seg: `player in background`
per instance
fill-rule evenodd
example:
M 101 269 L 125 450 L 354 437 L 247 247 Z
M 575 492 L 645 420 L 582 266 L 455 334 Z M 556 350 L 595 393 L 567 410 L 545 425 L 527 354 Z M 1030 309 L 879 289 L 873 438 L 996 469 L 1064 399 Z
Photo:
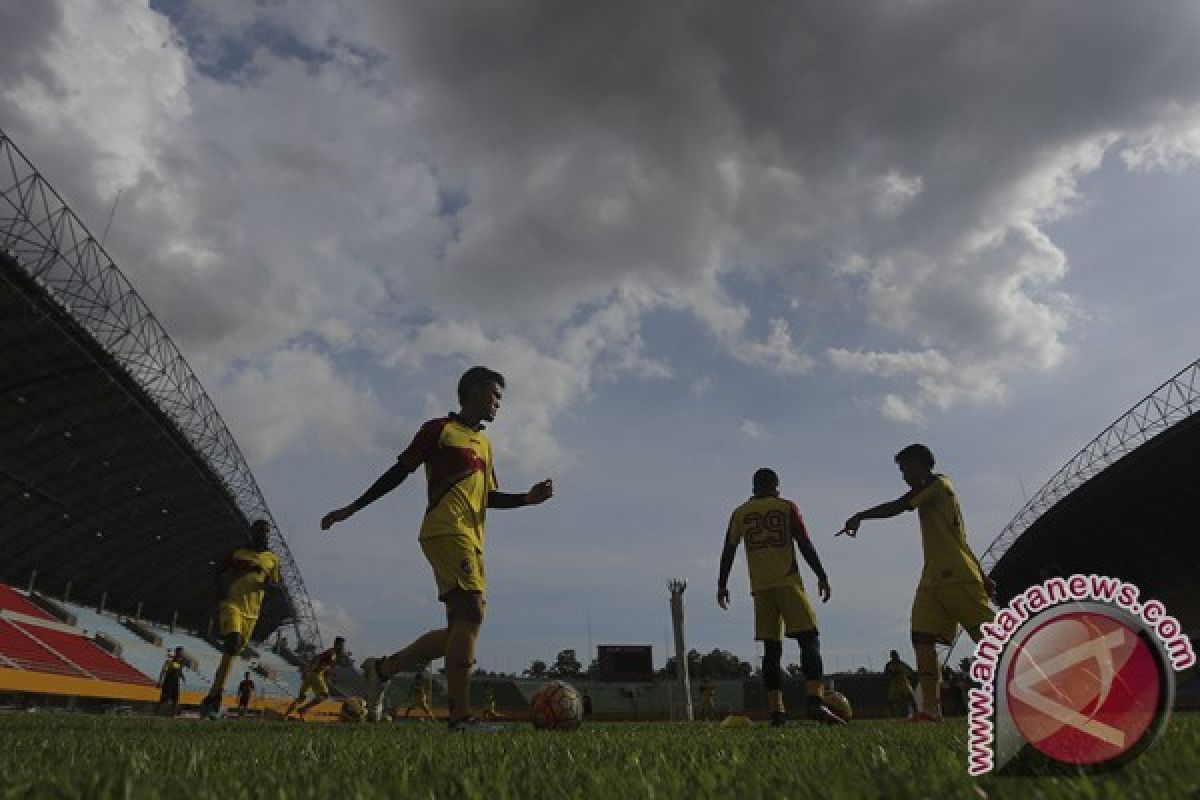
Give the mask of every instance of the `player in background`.
M 370 719 L 378 720 L 385 683 L 395 674 L 444 657 L 448 684 L 450 728 L 457 731 L 479 730 L 479 721 L 469 713 L 469 685 L 477 638 L 484 618 L 486 583 L 484 569 L 485 520 L 488 509 L 507 509 L 543 503 L 553 495 L 553 481 L 544 480 L 523 493 L 499 492 L 490 443 L 482 428 L 497 415 L 505 386 L 503 375 L 485 367 L 472 367 L 461 376 L 458 386 L 459 412 L 426 422 L 394 465 L 350 505 L 329 512 L 321 521 L 323 530 L 345 520 L 400 485 L 407 476 L 424 465 L 428 505 L 420 529 L 420 545 L 435 575 L 439 600 L 446 605 L 446 626 L 426 632 L 406 647 L 384 658 L 366 658 L 362 664 Z
M 484 709 L 482 715 L 483 719 L 488 720 L 493 720 L 502 719 L 503 715 L 497 710 L 495 690 L 493 685 L 489 683 L 486 687 L 484 701 Z
M 329 697 L 328 673 L 344 655 L 345 637 L 337 636 L 332 647 L 314 656 L 304 674 L 298 696 L 293 701 L 285 712 L 283 717 L 287 718 L 298 709 L 299 720 L 303 721 L 306 713 Z M 310 691 L 314 697 L 305 705 L 301 706 Z
M 183 646 L 175 647 L 174 652 L 169 654 L 161 670 L 158 685 L 160 689 L 160 697 L 156 711 L 160 714 L 170 713 L 174 717 L 178 712 L 181 684 L 186 681 L 184 674 L 186 665 Z
M 892 650 L 883 671 L 887 678 L 887 698 L 892 714 L 899 717 L 906 718 L 915 714 L 917 710 L 911 680 L 917 675 L 910 666 L 901 659 L 897 650 Z
M 702 681 L 699 688 L 700 700 L 700 714 L 702 719 L 707 720 L 711 719 L 715 712 L 715 687 L 706 676 Z
M 236 549 L 217 566 L 218 581 L 222 584 L 221 598 L 218 604 L 218 621 L 223 653 L 209 693 L 201 703 L 201 714 L 207 718 L 220 717 L 223 692 L 234 659 L 246 646 L 256 626 L 264 595 L 267 589 L 277 589 L 281 584 L 279 559 L 269 548 L 270 523 L 263 519 L 253 521 L 250 530 L 250 546 Z
M 940 721 L 941 715 L 937 643 L 950 644 L 960 624 L 976 643 L 981 637 L 981 625 L 995 618 L 988 599 L 995 594 L 995 583 L 986 576 L 966 541 L 965 525 L 952 482 L 943 474 L 934 473 L 935 459 L 930 449 L 919 443 L 903 448 L 894 458 L 909 491 L 900 498 L 857 513 L 846 520 L 842 533 L 855 537 L 863 520 L 890 518 L 915 509 L 918 513 L 924 559 L 924 566 L 912 605 L 911 630 L 921 694 L 921 710 L 910 719 L 915 722 Z
M 239 719 L 249 712 L 249 707 L 255 688 L 250 672 L 245 672 L 243 679 L 237 686 L 237 708 Z
M 405 718 L 409 717 L 414 710 L 422 710 L 425 719 L 432 719 L 434 715 L 430 703 L 431 692 L 430 687 L 432 680 L 431 676 L 422 668 L 414 677 L 410 692 L 410 703 L 405 712 Z
M 806 679 L 807 717 L 824 724 L 846 724 L 822 700 L 823 670 L 816 619 L 799 573 L 796 555 L 797 546 L 818 579 L 818 591 L 823 602 L 827 602 L 831 593 L 829 582 L 795 503 L 779 495 L 779 477 L 773 469 L 756 470 L 752 479 L 753 497 L 732 512 L 725 538 L 718 581 L 717 602 L 722 609 L 727 609 L 730 601 L 727 583 L 739 543 L 745 542 L 751 590 L 754 600 L 755 638 L 764 643 L 763 679 L 767 693 L 772 726 L 783 726 L 787 718 L 782 689 L 782 634 L 797 641 L 801 652 L 801 667 Z

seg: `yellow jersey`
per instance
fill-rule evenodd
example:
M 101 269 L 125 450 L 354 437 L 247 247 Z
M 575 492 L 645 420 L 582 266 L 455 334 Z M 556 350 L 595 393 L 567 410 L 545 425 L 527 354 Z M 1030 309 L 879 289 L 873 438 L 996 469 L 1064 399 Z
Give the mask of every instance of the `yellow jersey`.
M 227 589 L 223 603 L 237 611 L 244 617 L 256 619 L 259 614 L 267 582 L 271 581 L 277 583 L 281 581 L 278 556 L 268 550 L 261 551 L 249 548 L 239 548 L 228 557 L 222 571 L 229 571 L 232 575 L 232 580 Z
M 423 540 L 443 536 L 464 536 L 481 552 L 484 546 L 486 514 L 489 493 L 498 489 L 493 463 L 490 441 L 481 429 L 468 426 L 452 414 L 447 417 L 429 421 L 423 425 L 410 445 L 397 459 L 411 472 L 424 465 L 428 489 L 428 506 L 421 525 L 419 538 Z
M 968 546 L 962 514 L 950 478 L 936 473 L 927 484 L 906 494 L 901 501 L 907 508 L 918 512 L 925 562 L 919 586 L 931 586 L 962 582 L 982 582 L 982 576 L 977 561 Z
M 890 660 L 885 665 L 884 672 L 888 679 L 888 684 L 889 690 L 896 690 L 900 691 L 911 690 L 911 685 L 909 681 L 911 675 L 914 674 L 912 669 L 902 661 L 894 661 Z
M 752 593 L 790 584 L 803 585 L 799 574 L 794 537 L 808 535 L 796 504 L 778 496 L 755 496 L 740 506 L 732 513 L 727 531 L 727 544 L 734 545 L 744 541 Z
M 323 678 L 327 673 L 337 661 L 337 651 L 333 648 L 329 648 L 316 656 L 310 664 L 309 673 Z
M 173 656 L 169 656 L 166 661 L 160 673 L 160 683 L 164 684 L 171 683 L 177 683 L 183 679 L 184 663 Z

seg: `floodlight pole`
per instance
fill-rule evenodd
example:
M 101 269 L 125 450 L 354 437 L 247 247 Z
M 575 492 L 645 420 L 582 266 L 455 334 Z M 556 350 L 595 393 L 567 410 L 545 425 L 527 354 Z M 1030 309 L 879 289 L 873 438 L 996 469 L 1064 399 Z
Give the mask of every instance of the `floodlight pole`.
M 670 607 L 674 634 L 677 664 L 677 676 L 680 683 L 684 701 L 684 711 L 686 720 L 690 722 L 694 720 L 693 710 L 691 697 L 684 624 L 683 594 L 687 586 L 686 580 L 678 579 L 670 579 L 667 584 L 670 594 Z

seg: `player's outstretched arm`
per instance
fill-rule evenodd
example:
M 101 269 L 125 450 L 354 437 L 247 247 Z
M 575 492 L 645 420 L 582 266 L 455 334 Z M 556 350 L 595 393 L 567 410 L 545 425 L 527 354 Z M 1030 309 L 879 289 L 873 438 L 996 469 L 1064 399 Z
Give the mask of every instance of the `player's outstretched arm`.
M 527 493 L 509 493 L 491 490 L 488 494 L 488 508 L 507 509 L 541 504 L 551 498 L 554 494 L 553 483 L 552 479 L 545 479 L 531 487 Z
M 321 520 L 321 530 L 328 530 L 335 524 L 343 521 L 399 486 L 411 472 L 403 458 L 390 468 L 367 489 L 359 498 L 349 505 L 329 512 Z
M 842 530 L 836 535 L 846 534 L 855 536 L 862 521 L 869 519 L 882 519 L 894 517 L 909 510 L 909 506 L 902 500 L 895 500 L 878 505 L 864 511 L 858 512 L 847 519 Z

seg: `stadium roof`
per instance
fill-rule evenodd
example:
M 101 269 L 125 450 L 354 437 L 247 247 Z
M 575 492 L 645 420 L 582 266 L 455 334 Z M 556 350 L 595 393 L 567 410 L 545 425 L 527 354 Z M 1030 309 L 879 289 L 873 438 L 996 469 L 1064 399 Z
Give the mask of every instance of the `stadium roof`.
M 997 582 L 1001 603 L 1049 574 L 1094 573 L 1118 577 L 1138 584 L 1145 597 L 1158 597 L 1192 637 L 1200 633 L 1200 546 L 1196 533 L 1200 525 L 1200 361 L 1196 361 L 1169 379 L 1086 445 L 1034 495 L 983 555 L 981 562 Z
M 36 569 L 36 585 L 56 595 L 70 588 L 72 600 L 97 604 L 104 595 L 107 608 L 159 620 L 201 627 L 214 611 L 213 563 L 247 541 L 249 522 L 258 517 L 273 520 L 244 458 L 205 391 L 152 313 L 97 241 L 0 130 L 0 508 L 0 580 L 24 585 Z M 276 527 L 271 548 L 282 557 L 285 593 L 267 596 L 257 633 L 260 638 L 286 623 L 295 626 L 298 639 L 319 646 L 319 633 L 304 583 Z

